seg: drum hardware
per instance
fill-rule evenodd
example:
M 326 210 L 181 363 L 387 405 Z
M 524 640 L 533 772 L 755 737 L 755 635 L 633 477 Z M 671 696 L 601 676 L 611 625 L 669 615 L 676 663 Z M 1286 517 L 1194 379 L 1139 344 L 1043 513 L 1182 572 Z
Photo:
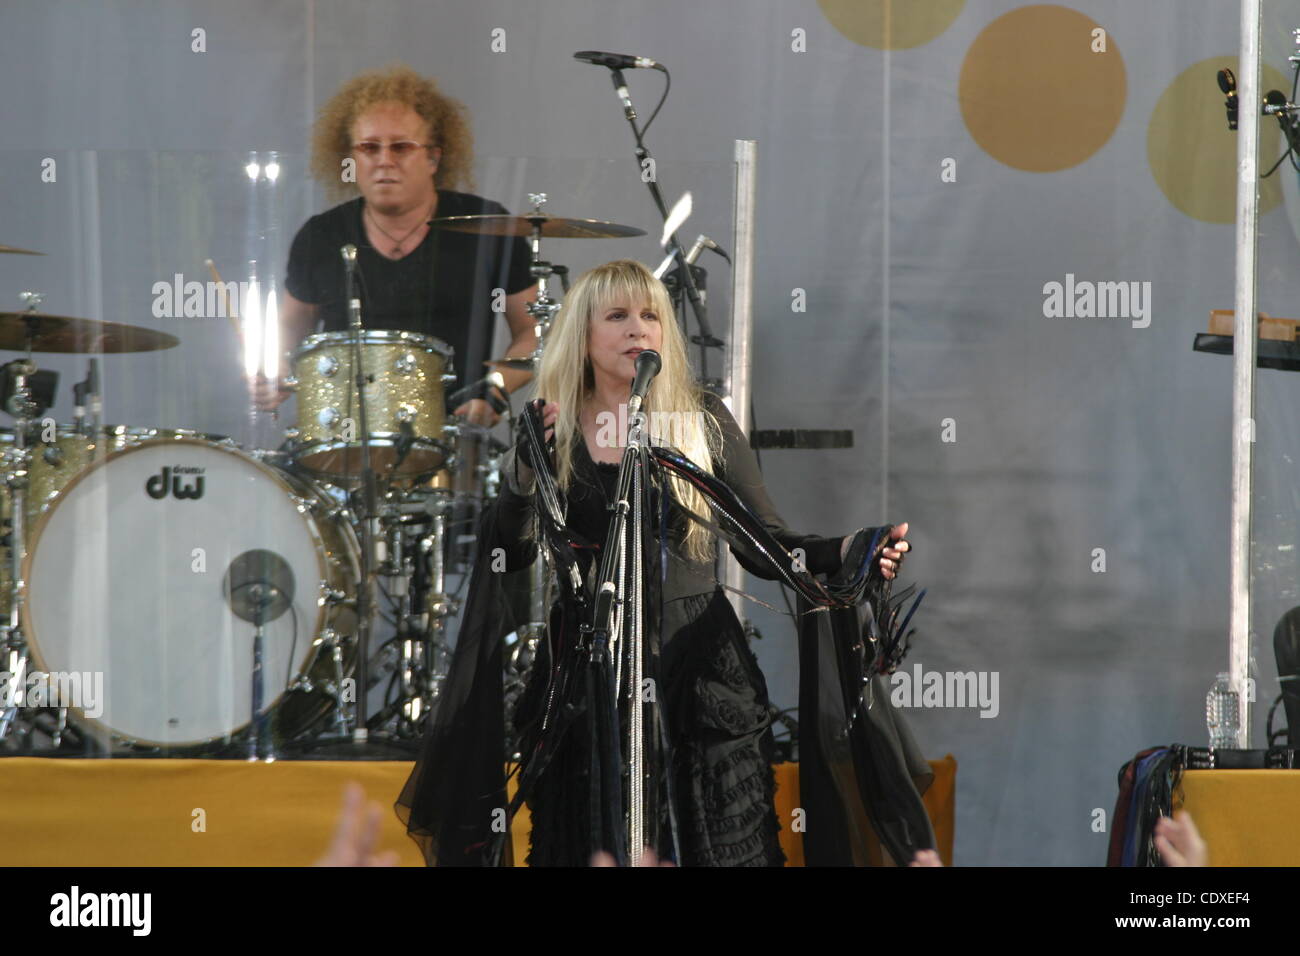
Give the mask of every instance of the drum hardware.
M 30 662 L 29 649 L 22 623 L 26 590 L 23 578 L 26 556 L 26 518 L 29 452 L 27 448 L 28 431 L 40 407 L 33 399 L 30 388 L 30 378 L 37 370 L 31 355 L 48 322 L 36 310 L 44 299 L 41 293 L 23 292 L 20 297 L 28 308 L 13 321 L 0 314 L 0 338 L 21 328 L 26 358 L 12 365 L 12 394 L 6 396 L 5 407 L 15 418 L 14 443 L 14 470 L 6 477 L 11 493 L 9 569 L 8 619 L 0 630 L 5 648 L 6 670 L 13 675 L 8 701 L 0 715 L 0 742 L 4 741 L 13 728 L 21 706 L 25 705 L 25 679 Z
M 541 238 L 619 238 L 645 235 L 645 230 L 602 220 L 562 218 L 543 213 L 542 208 L 548 200 L 547 193 L 529 193 L 528 199 L 534 208 L 530 214 L 521 216 L 501 215 L 480 215 L 447 217 L 431 220 L 430 227 L 487 235 L 521 237 L 529 239 L 530 257 L 530 273 L 538 285 L 538 298 L 527 303 L 527 311 L 534 320 L 538 345 L 531 357 L 514 357 L 487 363 L 499 367 L 521 368 L 532 372 L 540 360 L 546 337 L 561 303 L 550 295 L 550 279 L 559 276 L 563 292 L 567 293 L 569 286 L 569 271 L 567 267 L 544 260 L 541 253 Z M 507 364 L 514 362 L 526 362 L 530 359 L 534 361 L 528 365 Z
M 41 415 L 54 404 L 59 376 L 57 372 L 45 370 L 36 370 L 27 359 L 19 359 L 0 365 L 0 399 L 6 411 L 11 411 L 11 403 L 20 387 L 26 390 L 30 417 L 35 418 Z
M 296 692 L 307 693 L 313 693 L 316 688 L 311 679 L 305 674 L 298 674 L 290 682 L 289 689 Z
M 535 222 L 530 237 L 530 274 L 537 280 L 538 298 L 528 303 L 527 310 L 534 320 L 537 345 L 532 356 L 539 365 L 546 336 L 549 332 L 560 303 L 549 295 L 549 284 L 551 277 L 558 273 L 561 277 L 564 291 L 568 292 L 568 270 L 541 259 L 542 223 Z M 541 208 L 547 200 L 546 193 L 531 193 L 528 200 L 533 204 L 535 217 L 541 217 Z
M 98 360 L 92 356 L 88 363 L 87 379 L 73 386 L 74 398 L 74 422 L 78 430 L 85 434 L 98 435 L 101 429 L 102 407 L 102 399 L 100 393 Z M 87 409 L 89 413 L 89 429 L 86 428 L 87 420 Z
M 275 754 L 267 732 L 266 714 L 263 704 L 265 691 L 264 680 L 265 626 L 280 617 L 291 608 L 295 589 L 294 576 L 288 563 L 276 553 L 263 549 L 245 551 L 232 561 L 223 580 L 223 594 L 231 612 L 241 619 L 254 625 L 251 688 L 250 734 L 248 744 L 248 759 L 274 760 Z M 290 658 L 294 657 L 294 649 L 291 645 Z
M 334 717 L 335 732 L 341 736 L 346 736 L 348 732 L 344 670 L 344 647 L 343 638 L 333 628 L 327 628 L 320 638 L 320 646 L 328 649 L 335 678 L 324 682 L 323 689 L 326 694 L 333 696 L 335 700 Z
M 374 722 L 377 727 L 386 728 L 399 739 L 417 738 L 423 719 L 441 691 L 449 649 L 446 638 L 447 619 L 458 610 L 458 602 L 446 593 L 444 549 L 447 545 L 447 516 L 455 502 L 443 489 L 423 488 L 388 495 L 382 510 L 382 521 L 387 531 L 390 561 L 385 574 L 391 584 L 382 590 L 392 612 L 393 636 L 385 644 L 382 655 L 393 669 L 383 707 Z
M 373 610 L 372 592 L 375 533 L 378 524 L 376 474 L 371 453 L 372 437 L 369 424 L 367 385 L 376 379 L 367 373 L 362 358 L 364 332 L 360 296 L 356 286 L 356 246 L 348 242 L 341 249 L 350 329 L 346 335 L 352 375 L 352 391 L 347 393 L 348 405 L 355 398 L 359 421 L 359 474 L 350 469 L 361 482 L 361 505 L 356 516 L 360 532 L 360 558 L 357 570 L 357 673 L 352 732 L 354 745 L 365 745 L 368 733 L 367 702 L 369 686 L 369 657 Z M 323 355 L 317 363 L 317 371 L 327 379 L 338 373 L 340 364 L 336 355 Z M 398 375 L 410 380 L 412 363 L 407 363 L 405 353 L 393 365 Z M 347 721 L 340 717 L 337 724 L 343 734 L 347 733 Z M 342 435 L 350 446 L 350 436 Z M 317 417 L 332 418 L 329 414 Z M 331 429 L 337 420 L 329 423 Z

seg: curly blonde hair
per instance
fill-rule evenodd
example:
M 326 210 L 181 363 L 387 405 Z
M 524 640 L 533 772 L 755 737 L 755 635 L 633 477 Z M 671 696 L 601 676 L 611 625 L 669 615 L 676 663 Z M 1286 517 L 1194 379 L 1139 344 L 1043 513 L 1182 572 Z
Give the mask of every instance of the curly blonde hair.
M 314 176 L 337 198 L 358 192 L 356 183 L 343 182 L 340 174 L 342 161 L 352 154 L 352 128 L 359 116 L 376 103 L 394 102 L 409 106 L 429 125 L 431 145 L 442 150 L 436 175 L 437 185 L 452 189 L 472 189 L 473 138 L 465 105 L 442 94 L 433 80 L 423 77 L 404 64 L 398 63 L 381 70 L 360 74 L 343 85 L 321 109 L 313 127 L 311 169 Z

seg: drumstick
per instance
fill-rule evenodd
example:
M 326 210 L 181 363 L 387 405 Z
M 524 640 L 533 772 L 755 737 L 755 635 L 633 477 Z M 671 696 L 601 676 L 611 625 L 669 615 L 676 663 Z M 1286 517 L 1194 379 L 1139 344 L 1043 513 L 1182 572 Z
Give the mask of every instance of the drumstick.
M 243 340 L 243 335 L 239 317 L 227 294 L 225 285 L 212 259 L 208 258 L 205 262 L 213 279 L 220 289 L 226 306 L 227 314 L 242 344 Z
M 246 348 L 241 324 L 237 311 L 231 303 L 227 294 L 225 285 L 212 259 L 208 258 L 205 262 L 213 279 L 218 285 L 225 301 L 227 313 L 235 330 L 241 345 L 241 350 Z M 278 420 L 278 410 L 271 409 L 272 418 Z

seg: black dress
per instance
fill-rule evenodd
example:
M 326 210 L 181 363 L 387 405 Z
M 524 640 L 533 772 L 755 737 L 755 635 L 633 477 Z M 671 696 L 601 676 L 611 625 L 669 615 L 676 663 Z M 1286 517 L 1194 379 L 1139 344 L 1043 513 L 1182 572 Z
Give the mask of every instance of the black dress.
M 665 559 L 649 574 L 650 606 L 659 609 L 660 656 L 653 663 L 664 691 L 659 701 L 667 752 L 658 792 L 671 791 L 658 807 L 661 822 L 670 807 L 676 819 L 678 862 L 688 865 L 779 865 L 782 861 L 774 803 L 767 688 L 734 612 L 713 577 L 713 567 L 683 558 L 679 547 L 686 520 L 674 509 L 666 522 Z M 502 637 L 515 627 L 496 550 L 507 552 L 507 567 L 519 573 L 535 558 L 536 548 L 526 537 L 533 499 L 514 483 L 512 455 L 506 456 L 506 483 L 498 500 L 484 511 L 479 528 L 479 552 L 447 681 L 428 719 L 419 758 L 394 807 L 430 866 L 498 865 L 503 859 L 507 799 L 503 757 L 506 729 Z M 846 705 L 843 651 L 858 639 L 868 607 L 800 615 L 800 802 L 807 815 L 803 844 L 808 865 L 866 865 L 874 832 L 896 861 L 936 844 L 920 794 L 933 777 L 882 676 L 872 678 L 874 705 L 853 718 Z M 586 866 L 592 853 L 587 780 L 591 749 L 580 709 L 542 771 L 524 787 L 533 820 L 532 864 Z M 798 548 L 809 571 L 830 576 L 840 570 L 839 540 L 789 532 L 771 504 L 747 441 L 720 400 L 704 399 L 722 428 L 722 456 L 714 468 L 789 552 Z M 597 466 L 579 440 L 568 497 L 568 527 L 588 542 L 603 542 L 616 468 Z M 537 678 L 518 704 L 516 726 L 537 713 Z M 761 559 L 731 545 L 745 570 L 761 578 L 773 575 Z M 575 624 L 553 613 L 550 634 L 561 641 L 572 638 Z M 532 675 L 544 674 L 545 660 L 538 660 Z M 659 840 L 661 859 L 674 849 Z M 871 541 L 879 528 L 858 535 Z
M 715 581 L 712 565 L 689 561 L 679 550 L 687 519 L 670 507 L 667 561 L 661 592 L 660 703 L 666 725 L 673 809 L 676 816 L 681 864 L 693 866 L 780 866 L 785 858 L 778 841 L 779 826 L 774 809 L 773 743 L 767 686 L 730 602 Z M 587 727 L 580 720 L 528 799 L 534 831 L 529 865 L 585 865 L 594 848 L 587 845 L 586 764 L 582 739 Z M 722 461 L 715 463 L 714 472 L 731 486 L 788 550 L 802 547 L 810 571 L 831 573 L 839 569 L 839 541 L 788 531 L 766 494 L 754 455 L 734 419 L 720 401 L 709 395 L 704 401 L 723 429 Z M 614 498 L 618 465 L 592 462 L 584 441 L 577 441 L 572 482 L 568 494 L 568 526 L 585 541 L 603 544 L 609 525 L 608 503 Z M 530 515 L 532 501 L 507 483 L 502 493 L 500 533 L 505 540 L 520 538 Z M 749 571 L 770 577 L 770 572 L 744 554 L 738 556 Z M 665 842 L 659 853 L 672 856 L 672 847 Z

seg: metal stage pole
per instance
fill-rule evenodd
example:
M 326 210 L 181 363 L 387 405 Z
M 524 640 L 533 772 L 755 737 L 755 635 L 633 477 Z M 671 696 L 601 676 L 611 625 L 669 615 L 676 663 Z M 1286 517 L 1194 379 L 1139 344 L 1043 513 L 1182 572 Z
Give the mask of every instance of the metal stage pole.
M 732 316 L 725 373 L 726 390 L 730 411 L 744 433 L 748 434 L 753 425 L 750 419 L 752 345 L 753 281 L 755 249 L 755 220 L 757 181 L 756 165 L 757 147 L 754 140 L 736 140 L 734 155 L 733 243 L 734 257 L 732 272 Z M 739 619 L 744 620 L 744 609 L 737 591 L 743 589 L 745 572 L 728 548 L 722 546 L 722 580 L 734 590 L 727 593 Z
M 1241 0 L 1241 23 L 1237 202 L 1236 221 L 1236 269 L 1233 368 L 1232 493 L 1231 513 L 1229 674 L 1239 704 L 1238 748 L 1249 748 L 1251 707 L 1246 691 L 1249 674 L 1252 587 L 1250 553 L 1252 507 L 1255 375 L 1257 344 L 1257 242 L 1259 170 L 1258 165 L 1261 57 L 1261 0 Z

